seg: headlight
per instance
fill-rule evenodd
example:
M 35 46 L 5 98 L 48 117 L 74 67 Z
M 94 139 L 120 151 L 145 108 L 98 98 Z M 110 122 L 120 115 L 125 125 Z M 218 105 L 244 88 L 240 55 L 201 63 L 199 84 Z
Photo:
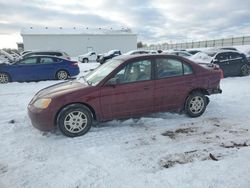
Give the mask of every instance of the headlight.
M 35 101 L 33 105 L 37 108 L 42 109 L 44 109 L 48 107 L 52 100 L 49 98 L 45 99 L 39 99 L 36 101 Z

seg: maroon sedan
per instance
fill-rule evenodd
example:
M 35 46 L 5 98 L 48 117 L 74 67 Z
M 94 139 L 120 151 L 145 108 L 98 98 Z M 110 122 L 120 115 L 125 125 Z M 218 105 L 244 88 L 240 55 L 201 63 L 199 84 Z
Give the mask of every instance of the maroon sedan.
M 102 65 L 84 77 L 77 80 L 54 85 L 46 88 L 38 92 L 31 101 L 28 106 L 29 116 L 34 126 L 40 130 L 45 131 L 50 131 L 58 127 L 64 135 L 71 137 L 80 136 L 88 132 L 91 127 L 93 120 L 100 121 L 104 121 L 124 118 L 139 117 L 150 113 L 168 111 L 185 111 L 190 117 L 198 117 L 204 112 L 209 101 L 207 95 L 221 93 L 220 82 L 222 71 L 216 66 L 202 66 L 182 57 L 171 55 L 142 55 L 138 56 L 120 56 L 113 59 Z

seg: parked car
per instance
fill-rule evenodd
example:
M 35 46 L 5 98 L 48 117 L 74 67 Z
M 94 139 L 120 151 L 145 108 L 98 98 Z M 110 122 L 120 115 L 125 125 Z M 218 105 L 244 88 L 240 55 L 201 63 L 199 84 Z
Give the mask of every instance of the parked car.
M 232 50 L 219 50 L 221 51 L 216 51 L 206 52 L 208 55 L 212 57 L 212 59 L 211 63 L 218 64 L 223 71 L 224 73 L 224 77 L 233 76 L 244 76 L 249 75 L 250 63 L 247 59 L 245 54 Z
M 70 56 L 65 52 L 55 51 L 33 51 L 31 52 L 25 53 L 22 57 L 22 58 L 26 58 L 30 56 L 39 55 L 47 55 L 54 56 L 70 60 Z
M 88 53 L 81 55 L 78 56 L 78 61 L 82 62 L 83 63 L 87 63 L 91 61 L 96 61 L 97 57 L 96 53 L 94 52 L 88 52 Z
M 66 82 L 46 88 L 37 93 L 28 105 L 28 112 L 33 126 L 43 131 L 51 131 L 58 127 L 63 134 L 70 137 L 80 136 L 88 132 L 94 120 L 99 121 L 105 121 L 115 119 L 138 117 L 151 113 L 170 111 L 184 111 L 191 117 L 197 117 L 203 114 L 209 101 L 207 96 L 212 94 L 221 93 L 220 82 L 222 72 L 217 66 L 203 67 L 185 58 L 171 55 L 140 55 L 138 56 L 119 56 L 100 66 L 86 76 L 79 80 Z
M 15 57 L 11 54 L 5 51 L 0 49 L 0 55 L 2 58 L 3 60 L 3 58 L 7 60 L 9 63 L 13 63 L 18 59 L 20 58 Z
M 68 78 L 69 77 L 75 76 L 79 74 L 79 70 L 78 63 L 76 62 L 60 58 L 53 56 L 31 56 L 18 61 L 13 64 L 0 64 L 0 83 L 7 83 L 13 81 L 24 81 L 43 80 L 54 79 L 63 80 Z
M 108 53 L 106 53 L 99 57 L 99 61 L 101 65 L 102 64 L 106 62 L 108 60 L 113 58 L 114 57 L 121 55 L 121 51 L 119 50 L 113 50 L 109 51 Z
M 0 55 L 0 64 L 9 64 L 9 60 L 4 56 Z

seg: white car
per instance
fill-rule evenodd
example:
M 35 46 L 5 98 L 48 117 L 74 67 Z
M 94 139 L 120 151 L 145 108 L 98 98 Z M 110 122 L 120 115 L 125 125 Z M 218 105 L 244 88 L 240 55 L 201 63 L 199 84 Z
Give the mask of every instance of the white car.
M 88 52 L 88 53 L 81 55 L 78 56 L 78 61 L 82 62 L 83 63 L 87 63 L 92 61 L 96 61 L 97 57 L 96 53 L 94 52 Z

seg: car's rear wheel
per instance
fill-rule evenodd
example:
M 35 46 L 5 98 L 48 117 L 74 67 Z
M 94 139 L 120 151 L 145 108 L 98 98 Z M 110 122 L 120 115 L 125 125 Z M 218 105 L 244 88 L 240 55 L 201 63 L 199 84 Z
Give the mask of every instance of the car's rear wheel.
M 241 76 L 245 76 L 249 75 L 249 66 L 247 64 L 243 64 L 245 65 L 242 65 L 241 70 Z
M 206 108 L 207 104 L 207 100 L 204 94 L 203 94 L 199 92 L 192 92 L 188 97 L 186 101 L 185 109 L 187 114 L 191 117 L 197 117 L 203 114 Z
M 73 105 L 69 105 L 62 109 L 59 114 L 57 119 L 57 123 L 60 130 L 63 134 L 69 137 L 74 137 L 81 136 L 85 134 L 90 130 L 92 123 L 92 115 L 90 111 L 85 105 L 77 104 L 71 104 Z
M 69 76 L 67 72 L 68 71 L 63 70 L 59 70 L 56 74 L 56 79 L 61 80 L 66 80 Z
M 2 84 L 10 82 L 10 78 L 8 74 L 4 73 L 0 73 L 0 83 Z
M 88 63 L 89 60 L 86 58 L 85 57 L 82 61 L 82 63 Z

